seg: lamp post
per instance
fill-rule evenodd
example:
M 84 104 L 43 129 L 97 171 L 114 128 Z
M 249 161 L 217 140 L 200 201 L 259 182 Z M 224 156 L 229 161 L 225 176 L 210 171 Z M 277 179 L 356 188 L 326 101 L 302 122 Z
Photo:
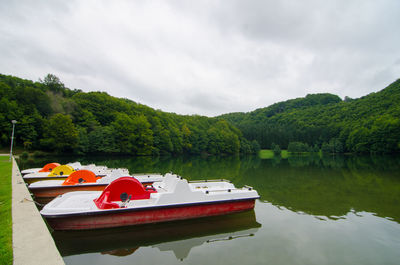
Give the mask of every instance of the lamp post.
M 9 161 L 11 161 L 12 157 L 13 142 L 14 136 L 14 132 L 15 124 L 18 122 L 15 120 L 13 120 L 11 121 L 13 125 L 12 132 L 11 143 L 10 152 L 10 156 Z

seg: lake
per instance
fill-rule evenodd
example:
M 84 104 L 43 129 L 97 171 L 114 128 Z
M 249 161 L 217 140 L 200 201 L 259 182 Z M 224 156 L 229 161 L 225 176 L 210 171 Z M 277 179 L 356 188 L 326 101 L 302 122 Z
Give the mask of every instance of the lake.
M 251 264 L 399 264 L 400 258 L 400 157 L 382 156 L 298 156 L 285 159 L 261 159 L 256 156 L 204 157 L 99 157 L 66 157 L 37 159 L 33 162 L 19 162 L 20 169 L 40 166 L 53 160 L 62 163 L 79 161 L 83 164 L 93 163 L 110 167 L 126 167 L 132 173 L 163 173 L 172 172 L 190 180 L 199 179 L 229 179 L 238 187 L 245 185 L 253 186 L 257 190 L 261 197 L 256 203 L 254 211 L 225 216 L 134 227 L 81 232 L 52 232 L 56 244 L 66 264 Z

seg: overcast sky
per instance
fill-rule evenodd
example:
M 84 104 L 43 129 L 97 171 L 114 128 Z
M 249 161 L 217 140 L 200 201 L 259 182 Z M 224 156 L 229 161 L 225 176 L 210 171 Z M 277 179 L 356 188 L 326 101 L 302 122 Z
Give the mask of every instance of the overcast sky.
M 400 0 L 339 0 L 331 1 L 309 0 L 234 0 L 128 1 L 71 0 L 65 1 L 20 1 L 0 0 L 0 73 L 16 76 L 36 81 L 49 73 L 56 74 L 68 88 L 77 88 L 86 91 L 107 91 L 110 95 L 127 98 L 154 108 L 181 114 L 197 114 L 211 116 L 232 112 L 246 112 L 281 101 L 304 96 L 310 93 L 329 93 L 356 98 L 380 90 L 400 77 Z

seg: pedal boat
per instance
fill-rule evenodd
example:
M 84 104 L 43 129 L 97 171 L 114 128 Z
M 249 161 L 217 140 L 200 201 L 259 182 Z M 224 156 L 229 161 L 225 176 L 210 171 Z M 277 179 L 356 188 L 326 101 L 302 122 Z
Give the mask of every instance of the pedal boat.
M 87 170 L 78 170 L 70 174 L 69 177 L 64 180 L 48 180 L 38 181 L 30 184 L 28 188 L 35 197 L 43 202 L 47 201 L 48 202 L 53 198 L 68 192 L 77 191 L 103 191 L 107 185 L 111 183 L 112 181 L 124 176 L 129 176 L 121 171 L 117 170 L 108 175 L 101 177 L 96 176 L 94 172 Z M 133 176 L 144 185 L 151 185 L 155 182 L 159 182 L 163 180 L 164 176 L 157 174 L 142 174 Z
M 51 172 L 56 168 L 59 166 L 62 166 L 58 163 L 54 162 L 46 164 L 43 168 L 33 168 L 22 170 L 21 173 L 23 176 L 28 174 L 43 173 L 43 174 L 40 175 L 47 175 L 44 173 L 49 172 L 47 174 Z M 66 165 L 71 167 L 73 170 L 77 170 L 86 168 L 91 167 L 96 167 L 96 165 L 95 164 L 83 165 L 79 162 L 73 162 L 71 163 L 67 163 Z M 103 167 L 104 169 L 104 166 L 97 166 L 99 167 Z
M 56 198 L 46 205 L 40 212 L 54 230 L 77 230 L 94 229 L 135 225 L 188 219 L 228 214 L 254 209 L 255 200 L 259 198 L 258 194 L 253 188 L 248 186 L 238 189 L 232 183 L 223 180 L 190 182 L 176 175 L 166 174 L 164 180 L 146 189 L 136 178 L 123 177 L 113 181 L 102 192 L 90 191 L 79 191 L 67 193 Z
M 63 180 L 67 179 L 70 174 L 76 171 L 83 169 L 89 170 L 95 173 L 95 175 L 100 177 L 105 176 L 111 173 L 116 170 L 123 170 L 124 174 L 129 175 L 129 171 L 126 169 L 111 169 L 104 166 L 97 166 L 93 164 L 85 166 L 80 166 L 79 168 L 80 163 L 76 164 L 61 165 L 55 168 L 50 172 L 40 172 L 27 174 L 23 176 L 24 181 L 29 184 L 39 181 L 48 180 Z
M 21 173 L 23 175 L 35 173 L 42 172 L 51 172 L 52 170 L 53 169 L 61 165 L 58 163 L 52 162 L 54 163 L 49 163 L 44 166 L 41 168 L 33 168 L 22 170 Z

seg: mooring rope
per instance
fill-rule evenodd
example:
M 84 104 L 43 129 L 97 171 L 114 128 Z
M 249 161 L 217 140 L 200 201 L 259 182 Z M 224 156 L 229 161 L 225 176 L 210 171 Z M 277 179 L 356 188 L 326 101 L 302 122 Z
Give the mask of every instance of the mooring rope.
M 22 202 L 27 201 L 32 202 L 41 207 L 44 207 L 45 205 L 46 204 L 42 204 L 30 199 L 25 198 L 21 200 L 20 203 L 24 203 Z

